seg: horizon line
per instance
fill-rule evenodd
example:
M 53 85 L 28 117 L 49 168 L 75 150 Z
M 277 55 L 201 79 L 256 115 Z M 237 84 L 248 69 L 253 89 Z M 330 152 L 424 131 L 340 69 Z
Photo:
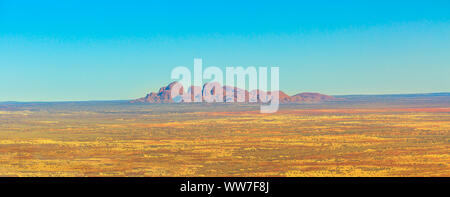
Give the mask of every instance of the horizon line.
M 0 101 L 0 104 L 7 103 L 51 103 L 80 102 L 117 102 L 124 101 L 122 102 L 135 100 L 135 98 L 131 98 L 133 99 L 115 99 L 107 100 L 109 99 L 89 100 L 53 100 L 23 101 L 14 101 L 10 100 L 4 101 Z M 415 95 L 436 94 L 450 94 L 450 92 L 429 92 L 427 93 L 421 92 L 419 93 L 396 93 L 376 94 L 348 94 L 330 95 L 327 96 L 331 96 L 336 97 L 345 96 L 379 96 L 400 95 Z M 310 93 L 319 93 L 317 92 L 307 92 Z M 300 92 L 303 93 L 307 93 L 305 92 Z

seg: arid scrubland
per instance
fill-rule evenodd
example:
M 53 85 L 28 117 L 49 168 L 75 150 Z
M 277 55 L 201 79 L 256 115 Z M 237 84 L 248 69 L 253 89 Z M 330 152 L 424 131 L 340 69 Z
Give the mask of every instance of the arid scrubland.
M 186 111 L 168 110 L 155 112 L 153 105 L 146 105 L 142 108 L 134 106 L 137 110 L 129 110 L 125 107 L 107 110 L 89 110 L 85 108 L 74 110 L 43 108 L 36 110 L 0 110 L 0 176 L 450 176 L 450 107 L 413 108 L 376 107 L 366 108 L 329 108 L 304 109 L 293 107 L 284 108 L 274 114 L 261 114 L 256 110 L 240 110 Z

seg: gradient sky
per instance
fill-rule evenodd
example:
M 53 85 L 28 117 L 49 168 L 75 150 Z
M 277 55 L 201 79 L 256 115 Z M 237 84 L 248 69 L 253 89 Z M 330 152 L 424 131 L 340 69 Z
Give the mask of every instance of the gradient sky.
M 177 66 L 187 66 L 193 68 L 193 58 L 203 58 L 203 66 L 217 66 L 223 68 L 227 66 L 280 66 L 280 89 L 289 94 L 301 92 L 318 92 L 332 95 L 450 92 L 450 1 L 341 1 L 288 2 L 284 1 L 219 1 L 213 3 L 206 1 L 168 1 L 164 3 L 145 1 L 47 1 L 0 0 L 0 101 L 60 101 L 83 100 L 116 100 L 138 98 L 170 82 L 170 71 Z

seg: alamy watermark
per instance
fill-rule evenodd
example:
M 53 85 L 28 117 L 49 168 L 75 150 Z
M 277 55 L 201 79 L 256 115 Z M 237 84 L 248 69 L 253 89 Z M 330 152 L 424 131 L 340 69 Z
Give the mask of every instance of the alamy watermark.
M 225 76 L 221 68 L 212 66 L 203 69 L 202 59 L 194 59 L 193 82 L 192 79 L 192 73 L 189 68 L 182 66 L 174 68 L 171 73 L 171 79 L 178 81 L 171 91 L 171 98 L 176 102 L 240 102 L 261 103 L 260 113 L 273 113 L 279 110 L 279 67 L 270 67 L 270 92 L 268 89 L 269 80 L 268 79 L 268 67 L 249 67 L 245 68 L 241 67 L 226 67 Z M 185 87 L 189 87 L 187 92 L 182 89 Z M 210 81 L 203 85 L 203 80 Z M 225 78 L 225 86 L 223 83 Z M 248 84 L 248 90 L 246 87 Z

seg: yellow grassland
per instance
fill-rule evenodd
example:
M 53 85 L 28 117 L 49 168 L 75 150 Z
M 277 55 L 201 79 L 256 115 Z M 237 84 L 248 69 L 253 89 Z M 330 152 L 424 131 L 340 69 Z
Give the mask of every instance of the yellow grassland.
M 438 109 L 366 109 L 348 110 L 344 109 L 284 110 L 274 114 L 261 114 L 254 112 L 207 112 L 152 115 L 126 114 L 104 114 L 92 112 L 67 112 L 63 114 L 31 111 L 14 112 L 0 111 L 0 176 L 303 176 L 450 176 L 450 108 L 440 108 Z

